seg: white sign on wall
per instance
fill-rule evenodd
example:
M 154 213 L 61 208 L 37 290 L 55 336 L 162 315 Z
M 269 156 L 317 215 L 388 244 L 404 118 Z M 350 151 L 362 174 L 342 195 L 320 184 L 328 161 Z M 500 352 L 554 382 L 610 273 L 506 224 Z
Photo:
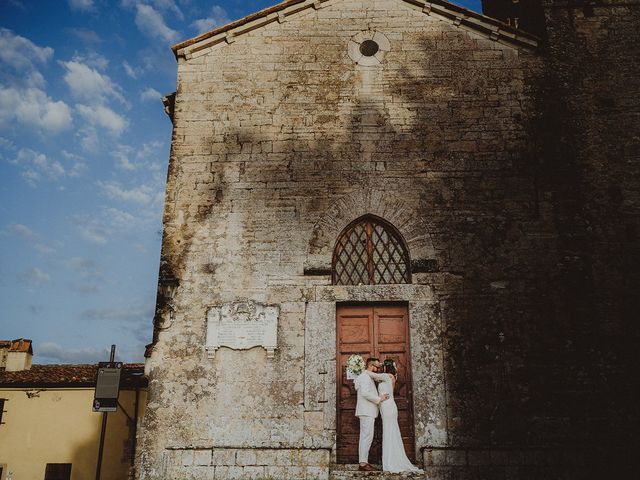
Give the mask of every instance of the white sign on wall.
M 277 323 L 279 312 L 278 306 L 260 304 L 252 301 L 246 301 L 211 307 L 207 314 L 207 326 L 206 349 L 208 358 L 213 358 L 220 347 L 226 347 L 237 350 L 245 350 L 259 345 L 267 350 L 267 357 L 272 358 L 277 347 Z

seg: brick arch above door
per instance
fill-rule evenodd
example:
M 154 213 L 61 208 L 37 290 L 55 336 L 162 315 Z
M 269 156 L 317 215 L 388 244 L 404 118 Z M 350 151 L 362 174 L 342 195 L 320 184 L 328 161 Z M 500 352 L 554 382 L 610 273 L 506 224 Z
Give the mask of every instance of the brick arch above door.
M 394 192 L 371 189 L 362 189 L 350 193 L 337 200 L 326 210 L 315 224 L 310 235 L 305 266 L 311 268 L 330 269 L 335 242 L 344 228 L 354 220 L 367 214 L 379 217 L 392 225 L 401 233 L 414 260 L 425 260 L 437 258 L 431 233 L 434 229 L 424 218 L 424 213 L 420 213 L 420 208 Z

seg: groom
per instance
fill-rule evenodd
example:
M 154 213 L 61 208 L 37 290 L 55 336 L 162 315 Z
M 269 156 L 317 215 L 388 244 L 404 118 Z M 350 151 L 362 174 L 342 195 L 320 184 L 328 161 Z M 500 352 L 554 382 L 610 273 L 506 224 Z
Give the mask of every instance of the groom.
M 364 471 L 374 471 L 377 469 L 368 463 L 369 450 L 374 436 L 374 424 L 379 412 L 379 404 L 390 397 L 386 394 L 379 396 L 374 380 L 378 381 L 382 381 L 385 377 L 376 373 L 381 365 L 378 359 L 372 357 L 367 359 L 366 364 L 366 369 L 355 379 L 354 384 L 357 394 L 356 414 L 360 421 L 359 452 L 359 470 Z

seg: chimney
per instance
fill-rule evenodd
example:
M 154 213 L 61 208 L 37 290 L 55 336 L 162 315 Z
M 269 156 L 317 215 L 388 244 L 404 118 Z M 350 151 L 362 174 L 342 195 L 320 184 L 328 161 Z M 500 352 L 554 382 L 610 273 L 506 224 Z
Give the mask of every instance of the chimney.
M 12 341 L 7 353 L 5 371 L 10 372 L 27 370 L 31 369 L 33 353 L 31 340 L 21 338 Z

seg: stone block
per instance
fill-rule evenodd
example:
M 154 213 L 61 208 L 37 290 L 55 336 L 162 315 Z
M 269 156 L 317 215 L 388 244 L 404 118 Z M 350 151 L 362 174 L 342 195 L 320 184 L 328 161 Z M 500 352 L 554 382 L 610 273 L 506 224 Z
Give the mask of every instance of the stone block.
M 242 450 L 238 450 L 236 454 L 236 465 L 243 466 L 251 466 L 256 465 L 256 451 L 252 449 L 244 449 Z
M 306 471 L 304 467 L 296 466 L 291 466 L 287 468 L 287 476 L 284 478 L 293 479 L 304 479 L 305 477 L 305 471 Z
M 289 451 L 289 456 L 291 464 L 291 465 L 296 466 L 304 466 L 304 459 L 303 455 L 304 451 L 297 449 L 292 449 L 290 450 Z
M 329 480 L 329 470 L 328 466 L 324 467 L 314 466 L 309 466 L 305 468 L 305 479 L 310 480 Z
M 302 450 L 300 453 L 300 465 L 321 466 L 328 465 L 329 461 L 329 452 L 326 450 Z
M 162 471 L 163 475 L 170 478 L 186 478 L 189 467 L 185 467 L 181 465 L 173 465 Z
M 180 478 L 185 478 L 191 480 L 214 480 L 215 476 L 215 467 L 209 466 L 194 466 L 187 469 L 184 477 L 177 477 Z
M 438 466 L 442 465 L 446 465 L 446 451 L 442 449 L 429 449 L 425 451 L 425 464 L 428 465 Z
M 267 478 L 279 479 L 283 479 L 288 478 L 288 467 L 280 466 L 265 466 L 265 474 Z
M 232 449 L 213 449 L 212 454 L 212 459 L 211 461 L 212 465 L 229 466 L 233 466 L 236 464 L 235 459 L 236 455 L 236 451 Z
M 292 465 L 292 461 L 291 454 L 289 450 L 277 450 L 276 453 L 276 460 L 275 465 L 280 466 L 288 466 Z
M 507 451 L 507 455 L 506 462 L 507 465 L 516 466 L 525 465 L 525 453 L 523 450 L 515 449 Z
M 445 451 L 445 464 L 453 466 L 463 466 L 467 464 L 467 454 L 466 450 L 460 449 L 449 449 Z
M 264 466 L 277 465 L 276 461 L 277 455 L 275 450 L 256 450 L 256 460 L 255 464 L 258 465 Z
M 304 412 L 305 431 L 314 432 L 322 431 L 324 426 L 323 424 L 324 418 L 323 412 L 319 411 L 315 412 Z
M 194 465 L 201 466 L 207 466 L 211 465 L 212 455 L 212 451 L 207 449 L 208 450 L 198 450 L 194 451 Z
M 184 450 L 181 455 L 182 461 L 182 465 L 185 466 L 190 466 L 194 464 L 194 451 L 192 450 Z
M 264 479 L 265 473 L 265 466 L 257 466 L 245 466 L 243 470 L 244 478 L 251 479 Z
M 472 466 L 483 465 L 491 465 L 491 456 L 489 450 L 479 449 L 472 449 L 467 452 L 467 456 L 468 464 Z
M 497 450 L 495 449 L 490 451 L 491 463 L 493 465 L 499 465 L 501 466 L 509 464 L 509 452 L 505 450 Z
M 216 466 L 214 480 L 238 480 L 243 478 L 244 474 L 243 467 L 235 466 Z

